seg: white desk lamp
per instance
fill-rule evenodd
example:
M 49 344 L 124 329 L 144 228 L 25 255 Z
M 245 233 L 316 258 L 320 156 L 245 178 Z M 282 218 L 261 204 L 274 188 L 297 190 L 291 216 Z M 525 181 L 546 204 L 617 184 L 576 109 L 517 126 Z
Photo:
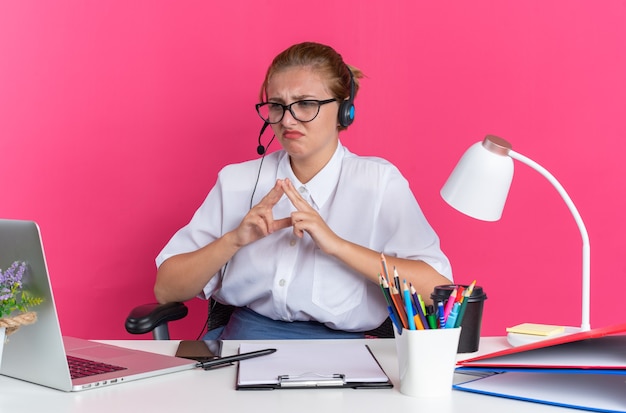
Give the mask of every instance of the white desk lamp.
M 577 224 L 581 234 L 582 242 L 582 322 L 580 328 L 566 327 L 564 334 L 590 330 L 590 250 L 589 237 L 585 226 L 579 213 L 571 199 L 562 186 L 550 172 L 532 160 L 512 150 L 511 144 L 504 139 L 488 134 L 483 141 L 474 144 L 464 154 L 441 190 L 441 195 L 446 202 L 459 211 L 476 219 L 487 221 L 495 221 L 500 219 L 512 180 L 514 167 L 513 158 L 533 168 L 550 181 L 565 201 Z M 508 340 L 512 345 L 519 345 L 543 339 L 548 337 L 509 333 Z

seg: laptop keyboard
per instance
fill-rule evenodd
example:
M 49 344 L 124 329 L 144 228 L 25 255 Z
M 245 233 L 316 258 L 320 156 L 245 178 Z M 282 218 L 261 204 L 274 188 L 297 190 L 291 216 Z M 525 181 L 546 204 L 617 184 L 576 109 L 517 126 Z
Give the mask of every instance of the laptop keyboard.
M 117 371 L 124 370 L 127 368 L 95 361 L 84 359 L 73 356 L 67 356 L 71 377 L 73 379 L 97 375 Z

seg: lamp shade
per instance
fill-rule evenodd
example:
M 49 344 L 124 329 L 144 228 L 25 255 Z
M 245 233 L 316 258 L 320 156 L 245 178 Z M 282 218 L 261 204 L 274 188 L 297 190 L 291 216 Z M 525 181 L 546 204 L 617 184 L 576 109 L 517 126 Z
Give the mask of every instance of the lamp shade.
M 588 233 L 581 217 L 573 202 L 563 187 L 553 175 L 540 165 L 523 155 L 512 150 L 511 144 L 504 139 L 491 135 L 487 135 L 482 142 L 474 144 L 465 152 L 441 190 L 441 196 L 450 205 L 461 212 L 474 218 L 486 221 L 495 221 L 500 219 L 512 180 L 514 167 L 513 160 L 522 162 L 542 175 L 551 183 L 561 196 L 568 207 L 580 231 L 582 243 L 582 319 L 580 331 L 590 331 L 590 246 Z
M 441 190 L 441 197 L 454 208 L 465 214 L 477 219 L 487 221 L 495 221 L 500 220 L 512 180 L 514 171 L 513 160 L 508 154 L 510 147 L 507 142 L 496 137 L 487 136 L 483 142 L 475 143 L 465 152 Z

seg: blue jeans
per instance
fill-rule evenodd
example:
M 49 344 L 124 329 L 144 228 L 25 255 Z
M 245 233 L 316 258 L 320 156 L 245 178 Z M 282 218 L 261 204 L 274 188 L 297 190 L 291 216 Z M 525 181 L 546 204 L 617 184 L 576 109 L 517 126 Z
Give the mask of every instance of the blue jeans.
M 287 322 L 279 320 L 273 320 L 257 313 L 245 307 L 240 307 L 235 309 L 229 321 L 225 327 L 221 327 L 208 331 L 203 338 L 205 340 L 213 339 L 234 340 L 259 340 L 263 339 L 267 340 L 280 339 L 357 339 L 364 338 L 364 333 L 360 332 L 347 332 L 340 330 L 334 330 L 318 322 L 312 321 L 303 321 Z

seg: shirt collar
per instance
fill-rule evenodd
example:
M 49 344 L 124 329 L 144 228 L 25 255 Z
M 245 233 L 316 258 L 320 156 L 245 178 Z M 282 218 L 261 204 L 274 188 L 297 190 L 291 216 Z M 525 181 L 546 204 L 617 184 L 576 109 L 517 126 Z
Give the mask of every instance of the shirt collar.
M 278 165 L 278 177 L 287 177 L 293 182 L 294 186 L 297 190 L 304 186 L 310 195 L 314 208 L 321 209 L 327 201 L 337 186 L 341 169 L 341 164 L 346 150 L 339 141 L 335 152 L 327 164 L 306 184 L 302 184 L 296 177 L 291 167 L 289 160 L 289 156 L 285 153 Z

